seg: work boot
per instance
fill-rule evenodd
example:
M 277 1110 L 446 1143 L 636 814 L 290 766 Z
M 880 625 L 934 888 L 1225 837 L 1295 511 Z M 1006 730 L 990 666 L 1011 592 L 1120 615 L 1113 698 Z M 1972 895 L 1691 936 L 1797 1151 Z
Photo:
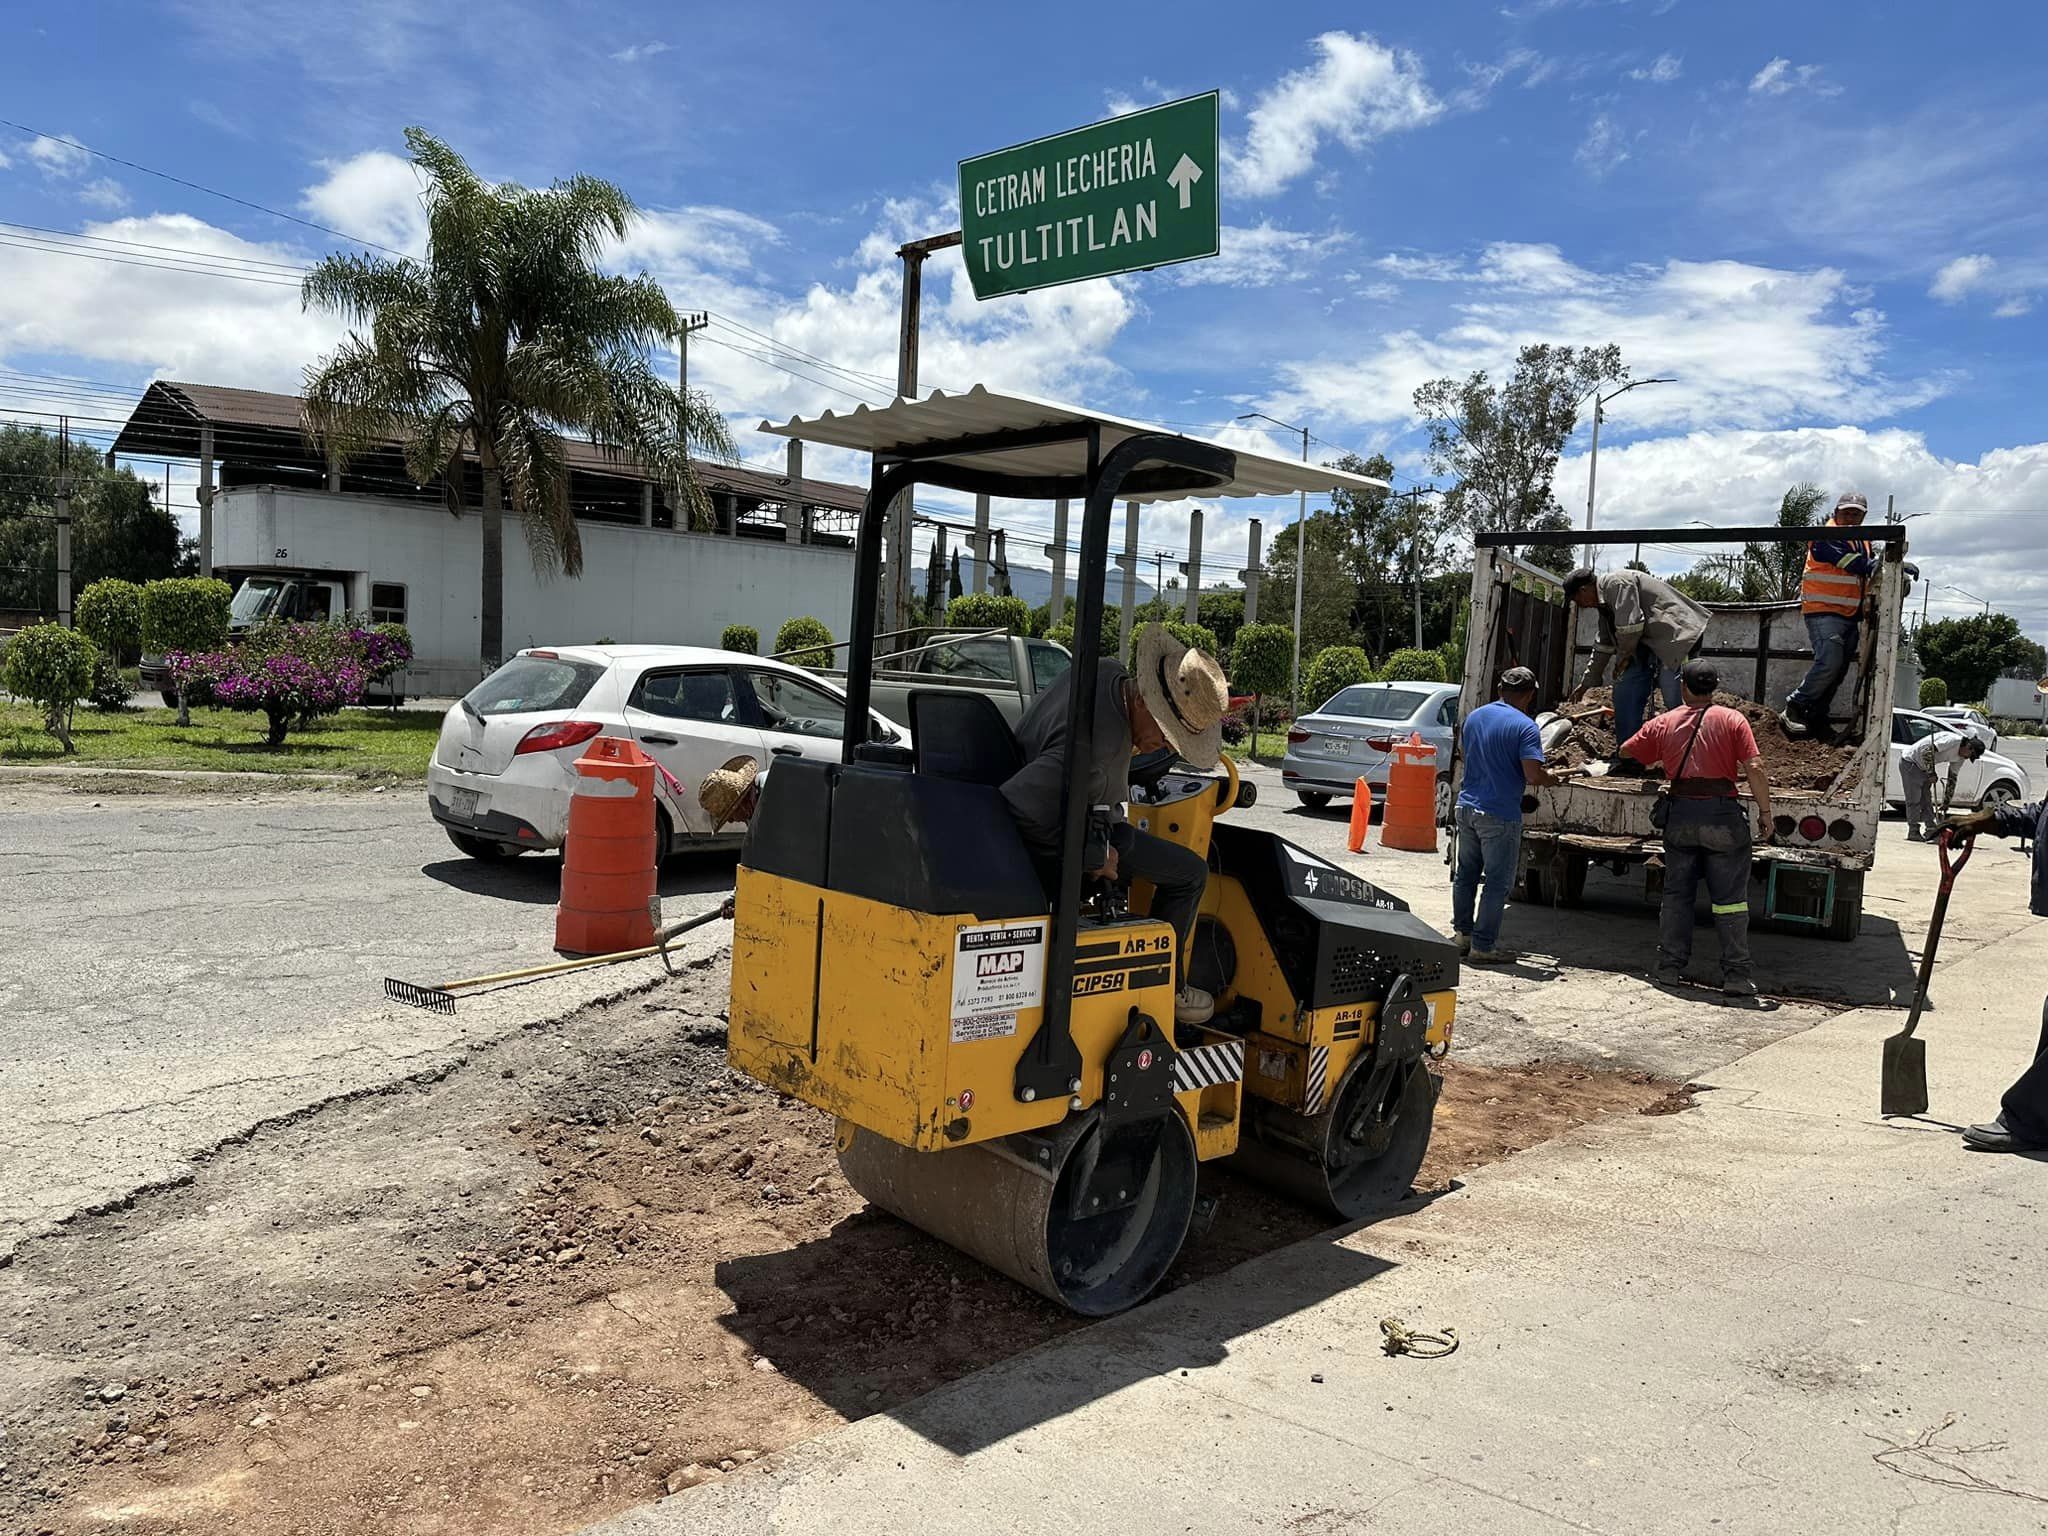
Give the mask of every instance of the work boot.
M 1472 964 L 1486 966 L 1506 965 L 1516 963 L 1520 958 L 1519 954 L 1502 948 L 1490 950 L 1482 950 L 1475 948 L 1470 951 L 1468 958 Z
M 1668 964 L 1658 964 L 1654 977 L 1654 984 L 1660 988 L 1675 989 L 1681 988 L 1685 985 L 1682 967 Z
M 1809 734 L 1809 726 L 1789 706 L 1779 713 L 1778 720 L 1783 734 L 1790 738 L 1803 738 Z
M 1993 1152 L 2022 1152 L 2042 1150 L 2042 1144 L 2018 1135 L 2009 1128 L 2002 1113 L 1992 1122 L 1968 1126 L 1962 1133 L 1963 1145 L 1974 1150 Z
M 1176 1023 L 1184 1025 L 1198 1025 L 1208 1023 L 1214 1014 L 1214 1000 L 1211 994 L 1191 985 L 1183 985 L 1177 993 L 1175 1009 Z
M 1730 976 L 1724 978 L 1722 990 L 1724 997 L 1733 1000 L 1754 1002 L 1758 996 L 1758 989 L 1752 978 L 1745 976 Z
M 1927 842 L 1932 840 L 1931 835 L 1923 831 L 1917 826 L 1909 826 L 1906 839 L 1911 842 Z
M 1456 945 L 1461 956 L 1470 956 L 1472 949 L 1472 936 L 1468 933 L 1461 932 L 1456 934 Z

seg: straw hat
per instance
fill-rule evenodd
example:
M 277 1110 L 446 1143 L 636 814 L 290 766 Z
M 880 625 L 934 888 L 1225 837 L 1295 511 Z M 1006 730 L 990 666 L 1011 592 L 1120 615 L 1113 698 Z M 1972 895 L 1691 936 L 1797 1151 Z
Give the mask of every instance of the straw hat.
M 731 819 L 734 811 L 755 787 L 759 772 L 757 761 L 749 756 L 737 756 L 728 760 L 719 768 L 705 775 L 698 792 L 699 804 L 710 819 L 715 831 Z
M 1140 631 L 1134 647 L 1132 674 L 1147 708 L 1182 759 L 1199 770 L 1213 767 L 1221 758 L 1221 718 L 1228 706 L 1228 685 L 1215 659 L 1174 639 L 1161 623 L 1153 622 Z

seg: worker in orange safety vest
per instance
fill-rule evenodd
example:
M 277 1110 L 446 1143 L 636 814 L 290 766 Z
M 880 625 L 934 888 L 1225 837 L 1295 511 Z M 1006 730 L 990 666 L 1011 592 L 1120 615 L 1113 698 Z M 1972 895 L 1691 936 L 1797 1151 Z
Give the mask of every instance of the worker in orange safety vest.
M 1787 736 L 1832 735 L 1830 715 L 1833 698 L 1859 648 L 1860 628 L 1868 608 L 1870 579 L 1876 570 L 1871 542 L 1848 537 L 1816 539 L 1810 545 L 1802 582 L 1801 607 L 1814 658 L 1804 679 L 1789 697 L 1779 720 Z M 1860 492 L 1846 491 L 1839 498 L 1828 527 L 1850 529 L 1861 526 L 1867 513 L 1867 500 Z

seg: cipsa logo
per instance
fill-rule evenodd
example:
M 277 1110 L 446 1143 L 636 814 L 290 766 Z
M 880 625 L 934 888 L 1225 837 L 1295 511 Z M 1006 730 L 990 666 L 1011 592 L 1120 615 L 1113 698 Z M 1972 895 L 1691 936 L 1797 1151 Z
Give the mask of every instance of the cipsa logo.
M 1083 996 L 1113 993 L 1124 989 L 1128 972 L 1117 971 L 1093 975 L 1086 975 L 1075 978 L 1073 996 Z

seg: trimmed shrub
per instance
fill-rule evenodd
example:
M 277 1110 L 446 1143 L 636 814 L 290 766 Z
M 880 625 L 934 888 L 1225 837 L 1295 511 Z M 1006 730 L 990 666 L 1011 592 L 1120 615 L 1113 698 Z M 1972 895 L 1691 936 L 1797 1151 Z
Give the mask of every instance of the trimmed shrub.
M 142 588 L 135 583 L 117 578 L 103 578 L 88 585 L 78 594 L 74 609 L 74 624 L 114 663 L 137 652 L 141 644 L 141 610 Z
M 774 654 L 780 659 L 801 667 L 827 667 L 831 666 L 833 634 L 822 620 L 807 616 L 798 616 L 785 620 L 777 632 Z
M 42 709 L 46 729 L 57 738 L 65 754 L 75 751 L 70 730 L 76 702 L 90 694 L 98 650 L 83 633 L 47 621 L 18 631 L 0 655 L 0 686 Z
M 1301 701 L 1312 709 L 1318 709 L 1346 687 L 1378 680 L 1370 661 L 1363 649 L 1355 646 L 1330 646 L 1318 651 L 1305 669 Z
M 1254 751 L 1258 745 L 1256 734 L 1261 724 L 1263 697 L 1270 695 L 1286 695 L 1292 682 L 1294 634 L 1290 627 L 1260 623 L 1240 626 L 1232 646 L 1228 673 L 1233 691 L 1253 694 L 1251 726 Z
M 272 620 L 256 625 L 236 645 L 216 651 L 170 653 L 167 659 L 181 692 L 202 685 L 215 704 L 229 710 L 264 713 L 267 721 L 266 744 L 273 749 L 283 746 L 290 729 L 359 702 L 370 675 L 364 660 L 365 643 L 372 631 L 338 623 L 293 623 Z
M 131 707 L 132 689 L 118 664 L 104 650 L 95 654 L 91 684 L 87 701 L 95 711 L 109 714 L 127 712 Z
M 1190 625 L 1183 622 L 1167 621 L 1164 626 L 1169 634 L 1184 645 L 1221 659 L 1221 648 L 1214 632 L 1202 625 Z
M 728 651 L 755 654 L 759 652 L 759 632 L 755 626 L 735 624 L 725 627 L 721 632 L 719 648 Z
M 980 629 L 1005 629 L 1014 635 L 1027 636 L 1032 633 L 1032 610 L 1021 598 L 984 593 L 970 593 L 951 600 L 945 609 L 945 626 L 953 628 Z
M 1100 623 L 1099 659 L 1114 659 L 1118 655 L 1121 639 L 1120 612 L 1105 610 Z M 1061 646 L 1071 653 L 1076 651 L 1071 605 L 1067 620 L 1047 630 L 1043 638 Z
M 1945 680 L 1937 677 L 1923 678 L 1919 686 L 1918 703 L 1922 708 L 1947 706 L 1950 702 L 1949 691 Z
M 1390 655 L 1378 679 L 1387 682 L 1416 681 L 1423 682 L 1445 682 L 1446 678 L 1442 659 L 1436 651 L 1411 648 L 1398 649 Z
M 232 592 L 227 583 L 214 578 L 169 578 L 145 584 L 141 596 L 141 642 L 144 649 L 168 657 L 175 652 L 191 654 L 215 651 L 226 642 Z M 177 724 L 190 725 L 187 685 L 180 681 Z

